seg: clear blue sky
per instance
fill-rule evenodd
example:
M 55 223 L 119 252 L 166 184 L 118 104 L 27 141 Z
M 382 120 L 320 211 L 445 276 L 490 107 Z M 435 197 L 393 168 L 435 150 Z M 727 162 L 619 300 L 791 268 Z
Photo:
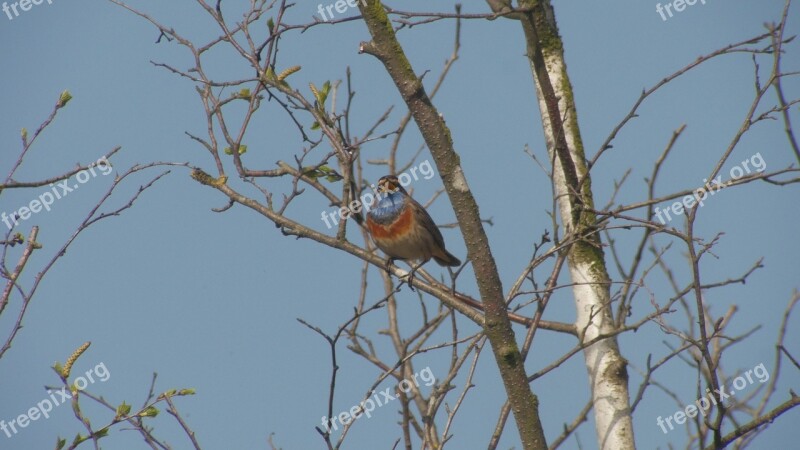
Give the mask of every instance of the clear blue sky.
M 204 448 L 265 448 L 268 434 L 284 449 L 322 448 L 314 428 L 325 413 L 330 369 L 327 343 L 294 320 L 300 317 L 330 332 L 350 317 L 358 298 L 360 261 L 346 254 L 284 236 L 264 218 L 239 206 L 219 215 L 210 209 L 226 205 L 221 195 L 190 180 L 186 169 L 178 168 L 143 195 L 134 208 L 87 231 L 54 268 L 35 297 L 14 346 L 0 362 L 0 419 L 11 420 L 47 396 L 42 386 L 58 383 L 49 366 L 64 359 L 85 340 L 93 343 L 74 369 L 83 373 L 102 363 L 109 375 L 90 389 L 115 403 L 141 404 L 153 371 L 159 372 L 157 390 L 193 386 L 199 394 L 176 401 Z M 212 171 L 211 158 L 183 132 L 204 133 L 201 104 L 191 83 L 150 64 L 152 60 L 189 68 L 189 54 L 174 44 L 154 44 L 158 34 L 147 22 L 106 1 L 47 1 L 12 19 L 0 14 L 1 67 L 0 173 L 4 177 L 19 151 L 19 129 L 35 130 L 65 88 L 75 96 L 37 143 L 16 178 L 21 181 L 44 178 L 98 158 L 119 144 L 123 149 L 113 159 L 115 170 L 154 160 L 192 163 Z M 487 230 L 506 290 L 529 260 L 531 246 L 550 225 L 549 181 L 523 151 L 527 143 L 540 157 L 544 151 L 533 86 L 518 22 L 500 20 L 464 22 L 461 57 L 435 102 L 446 119 L 483 216 L 495 221 Z M 778 20 L 783 1 L 705 0 L 664 21 L 652 1 L 555 2 L 587 152 L 592 155 L 642 91 L 700 55 L 764 32 L 762 23 Z M 754 185 L 721 193 L 700 210 L 699 233 L 708 238 L 725 231 L 713 258 L 704 259 L 703 274 L 708 282 L 739 276 L 762 255 L 766 265 L 746 283 L 710 292 L 706 298 L 716 316 L 738 304 L 733 332 L 763 325 L 750 339 L 729 351 L 723 365 L 729 371 L 774 363 L 776 333 L 787 301 L 798 286 L 797 187 Z M 616 178 L 633 169 L 621 201 L 643 199 L 645 177 L 674 129 L 685 123 L 688 127 L 661 175 L 659 194 L 700 185 L 740 124 L 753 96 L 752 64 L 748 54 L 721 58 L 682 78 L 650 100 L 593 172 L 598 205 L 606 204 Z M 350 65 L 355 86 L 354 133 L 362 135 L 389 105 L 397 105 L 386 132 L 402 117 L 401 101 L 381 65 L 372 57 L 358 54 L 358 43 L 369 38 L 362 21 L 291 34 L 283 41 L 279 65 L 304 67 L 291 80 L 295 87 L 342 78 Z M 63 242 L 111 181 L 100 174 L 21 225 L 20 232 L 38 224 L 44 249 L 36 254 L 23 281 L 28 282 Z M 488 351 L 456 423 L 451 448 L 484 448 L 505 395 Z M 586 374 L 580 354 L 554 373 L 534 383 L 549 440 L 554 439 L 588 399 Z M 266 103 L 247 136 L 249 166 L 268 169 L 302 149 L 297 133 L 274 103 Z M 454 23 L 445 21 L 404 31 L 399 35 L 418 74 L 429 69 L 428 87 L 452 50 Z M 683 431 L 662 434 L 655 421 L 679 408 L 673 400 L 652 387 L 634 417 L 639 448 L 685 446 Z M 190 0 L 130 3 L 196 41 L 218 34 L 205 13 Z M 51 448 L 57 435 L 72 437 L 81 429 L 66 405 L 7 439 L 0 433 L 0 449 Z M 760 124 L 739 146 L 724 171 L 759 152 L 770 171 L 794 162 L 778 122 Z M 631 391 L 638 389 L 647 353 L 658 359 L 674 341 L 652 324 L 619 340 L 630 363 Z M 356 404 L 379 372 L 341 347 L 336 412 Z M 395 406 L 387 406 L 353 428 L 349 448 L 388 448 L 399 435 Z M 754 448 L 782 448 L 797 441 L 800 412 L 792 411 L 773 424 Z M 529 372 L 544 367 L 573 345 L 574 341 L 542 331 L 528 361 Z M 658 381 L 673 388 L 687 404 L 694 401 L 694 381 L 685 365 L 675 360 L 658 374 Z M 246 78 L 253 74 L 228 50 L 211 55 L 207 64 L 215 77 Z M 325 232 L 320 216 L 327 203 L 309 195 L 290 210 L 294 217 Z M 554 297 L 545 319 L 573 321 L 575 306 L 567 290 Z M 173 420 L 165 414 L 154 422 L 157 434 L 179 448 L 189 448 Z M 11 212 L 42 193 L 43 189 L 3 192 L 0 211 Z M 799 371 L 785 365 L 776 399 L 782 401 L 800 384 Z M 287 17 L 289 23 L 310 22 L 319 2 L 300 0 Z M 116 428 L 103 448 L 134 448 L 139 436 Z M 441 377 L 449 355 L 433 352 L 415 363 Z M 402 326 L 416 326 L 415 295 L 402 290 Z M 439 176 L 415 183 L 415 196 L 424 203 L 441 185 Z M 430 210 L 437 223 L 453 222 L 453 211 L 441 197 Z M 412 1 L 404 9 L 452 11 L 451 3 Z M 443 231 L 450 250 L 463 259 L 466 253 L 457 231 Z M 413 129 L 404 140 L 401 155 L 411 156 L 422 141 Z M 389 144 L 382 141 L 363 147 L 369 159 L 385 157 Z M 583 448 L 596 448 L 592 422 L 577 433 Z M 799 355 L 800 329 L 796 316 L 785 342 Z M 639 233 L 616 235 L 624 254 L 630 255 Z M 799 70 L 797 42 L 792 42 L 783 70 Z M 137 177 L 110 204 L 121 205 L 146 177 Z M 651 288 L 659 302 L 672 296 L 663 280 L 655 279 Z M 688 271 L 677 248 L 669 258 L 685 283 Z M 385 327 L 385 317 L 377 313 L 365 322 L 365 333 Z M 515 430 L 509 428 L 499 448 L 519 447 Z M 800 32 L 798 5 L 793 5 L 788 34 Z M 387 361 L 393 359 L 387 338 L 374 337 Z M 86 406 L 95 424 L 104 423 L 107 413 Z M 371 301 L 380 299 L 378 276 L 372 271 Z M 798 98 L 800 83 L 787 83 L 787 97 Z M 367 175 L 375 182 L 385 169 L 370 166 Z M 484 2 L 474 2 L 466 12 L 486 12 Z M 0 330 L 7 330 L 13 314 L 0 317 Z M 633 313 L 638 317 L 650 310 L 644 302 Z M 564 448 L 578 448 L 574 437 Z M 476 296 L 473 283 L 463 288 Z

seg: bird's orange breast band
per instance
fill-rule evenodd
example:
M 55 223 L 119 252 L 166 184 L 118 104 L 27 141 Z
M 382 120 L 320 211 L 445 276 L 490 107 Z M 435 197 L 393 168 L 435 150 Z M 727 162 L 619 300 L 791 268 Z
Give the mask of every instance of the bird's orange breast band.
M 410 231 L 413 223 L 413 215 L 412 208 L 406 206 L 394 222 L 387 226 L 383 225 L 372 220 L 367 221 L 368 230 L 375 239 L 392 239 L 404 235 Z

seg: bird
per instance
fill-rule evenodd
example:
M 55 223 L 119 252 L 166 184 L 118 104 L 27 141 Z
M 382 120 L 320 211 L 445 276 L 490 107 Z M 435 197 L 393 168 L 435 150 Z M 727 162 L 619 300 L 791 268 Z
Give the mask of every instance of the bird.
M 461 261 L 446 250 L 442 234 L 425 208 L 411 197 L 402 186 L 396 176 L 388 175 L 380 178 L 377 185 L 377 199 L 367 213 L 366 227 L 376 246 L 388 256 L 387 267 L 395 260 L 423 260 L 415 268 L 412 264 L 412 270 L 409 279 L 409 286 L 415 271 L 432 258 L 440 265 L 454 267 L 461 265 Z

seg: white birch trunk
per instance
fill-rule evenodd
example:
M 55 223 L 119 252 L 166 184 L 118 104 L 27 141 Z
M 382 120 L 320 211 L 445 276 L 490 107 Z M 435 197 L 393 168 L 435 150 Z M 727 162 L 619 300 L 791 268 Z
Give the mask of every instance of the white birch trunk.
M 584 354 L 591 389 L 599 448 L 611 450 L 635 449 L 626 366 L 627 362 L 620 354 L 616 338 L 609 338 L 598 342 L 585 349 Z M 610 287 L 604 259 L 597 257 L 598 253 L 589 252 L 573 245 L 568 261 L 576 307 L 576 326 L 582 343 L 616 330 L 610 307 Z M 549 51 L 546 47 L 542 49 L 551 84 L 559 101 L 559 110 L 564 123 L 564 129 L 570 156 L 580 178 L 586 175 L 586 164 L 574 109 L 571 100 L 572 94 L 562 50 Z M 573 231 L 577 225 L 572 222 L 573 212 L 567 183 L 558 157 L 553 154 L 556 141 L 541 86 L 536 82 L 536 89 L 549 156 L 554 163 L 553 176 L 559 211 L 566 234 Z M 546 8 L 552 29 L 556 30 L 552 7 L 548 4 Z

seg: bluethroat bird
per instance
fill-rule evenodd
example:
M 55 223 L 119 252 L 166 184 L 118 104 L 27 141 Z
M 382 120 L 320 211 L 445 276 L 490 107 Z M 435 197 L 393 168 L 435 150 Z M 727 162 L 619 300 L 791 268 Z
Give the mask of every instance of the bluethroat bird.
M 425 208 L 411 197 L 401 185 L 396 176 L 388 175 L 379 179 L 377 187 L 379 201 L 368 211 L 366 223 L 367 228 L 375 243 L 388 257 L 387 266 L 396 259 L 407 260 L 423 260 L 420 264 L 412 269 L 409 279 L 409 284 L 413 277 L 414 271 L 432 258 L 441 266 L 460 266 L 460 260 L 446 250 L 442 234 Z

